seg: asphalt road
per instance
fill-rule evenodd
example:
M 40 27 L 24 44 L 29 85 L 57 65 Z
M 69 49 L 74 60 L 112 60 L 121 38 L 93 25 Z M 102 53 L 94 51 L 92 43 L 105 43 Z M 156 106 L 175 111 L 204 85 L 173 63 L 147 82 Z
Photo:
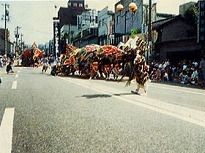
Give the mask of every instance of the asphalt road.
M 12 149 L 12 153 L 112 153 L 205 153 L 205 90 L 196 89 L 151 83 L 149 85 L 148 95 L 134 95 L 129 92 L 136 87 L 134 83 L 129 87 L 125 87 L 125 82 L 120 83 L 101 80 L 89 80 L 67 77 L 53 77 L 48 74 L 41 74 L 40 69 L 34 68 L 14 68 L 15 73 L 7 75 L 4 70 L 0 69 L 0 75 L 2 78 L 2 83 L 0 86 L 0 123 L 6 108 L 15 108 L 13 126 Z

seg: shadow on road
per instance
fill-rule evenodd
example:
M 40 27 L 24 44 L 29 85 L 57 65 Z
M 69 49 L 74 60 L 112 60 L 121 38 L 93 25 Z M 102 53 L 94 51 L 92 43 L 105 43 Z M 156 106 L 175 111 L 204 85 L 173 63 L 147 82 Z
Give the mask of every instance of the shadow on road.
M 124 96 L 129 95 L 133 95 L 133 93 L 120 93 L 118 94 L 112 94 L 115 96 Z
M 84 97 L 88 99 L 99 98 L 107 98 L 112 97 L 112 95 L 104 94 L 94 94 L 90 95 L 83 95 L 80 97 Z
M 97 94 L 87 95 L 83 95 L 80 97 L 84 97 L 88 99 L 99 98 L 109 98 L 113 96 L 120 96 L 133 95 L 133 93 L 118 93 L 120 94 L 115 94 L 111 95 L 107 94 Z

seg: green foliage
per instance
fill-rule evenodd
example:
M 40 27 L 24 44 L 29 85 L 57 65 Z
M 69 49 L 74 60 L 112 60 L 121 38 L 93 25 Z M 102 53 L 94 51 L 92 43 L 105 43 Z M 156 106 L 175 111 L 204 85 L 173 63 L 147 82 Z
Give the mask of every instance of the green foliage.
M 139 32 L 140 34 L 140 30 L 136 28 L 132 28 L 134 29 L 131 29 L 131 37 L 134 38 Z
M 198 9 L 194 4 L 193 6 L 192 6 L 185 12 L 184 16 L 187 22 L 188 23 L 194 26 L 195 28 L 197 24 Z

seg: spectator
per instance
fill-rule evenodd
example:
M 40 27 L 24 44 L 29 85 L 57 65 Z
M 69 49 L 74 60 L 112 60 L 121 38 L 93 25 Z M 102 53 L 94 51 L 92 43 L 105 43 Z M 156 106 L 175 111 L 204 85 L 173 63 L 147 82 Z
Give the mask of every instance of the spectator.
M 191 75 L 191 84 L 196 85 L 198 84 L 198 73 L 197 69 L 194 69 L 194 70 Z
M 205 85 L 205 58 L 203 57 L 202 56 L 199 67 L 201 72 L 202 77 L 203 85 Z
M 164 81 L 169 81 L 169 77 L 167 72 L 165 70 L 164 77 Z
M 179 77 L 180 77 L 181 82 L 180 83 L 184 84 L 188 84 L 189 80 L 189 78 L 186 71 L 182 71 Z
M 2 56 L 0 56 L 0 68 L 4 67 L 3 66 L 3 63 Z

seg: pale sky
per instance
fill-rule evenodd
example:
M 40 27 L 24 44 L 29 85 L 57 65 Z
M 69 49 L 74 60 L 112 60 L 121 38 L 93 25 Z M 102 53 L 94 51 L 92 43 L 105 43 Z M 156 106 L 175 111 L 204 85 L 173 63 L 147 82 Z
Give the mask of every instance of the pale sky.
M 37 44 L 42 43 L 48 42 L 52 38 L 53 34 L 52 35 L 53 28 L 52 21 L 52 17 L 57 16 L 57 10 L 54 8 L 55 4 L 59 8 L 60 6 L 65 7 L 67 6 L 67 1 L 65 0 L 51 0 L 39 1 L 35 0 L 31 1 L 32 0 L 22 1 L 16 0 L 11 1 L 11 0 L 4 1 L 0 0 L 0 4 L 6 2 L 10 5 L 9 9 L 8 9 L 10 13 L 10 20 L 7 24 L 10 31 L 11 40 L 13 43 L 14 39 L 14 31 L 16 26 L 20 26 L 21 28 L 19 32 L 24 34 L 23 39 L 27 44 L 31 44 L 35 41 Z M 157 2 L 157 12 L 163 13 L 167 13 L 178 14 L 179 10 L 179 5 L 187 2 L 194 1 L 198 1 L 196 0 L 152 0 Z M 119 0 L 85 0 L 89 7 L 90 8 L 94 8 L 98 10 L 100 10 L 107 6 L 109 6 L 109 8 L 113 10 L 114 8 L 114 4 Z M 0 5 L 0 17 L 2 16 L 4 12 L 4 8 Z M 1 19 L 0 22 L 0 27 L 4 29 L 4 23 Z

